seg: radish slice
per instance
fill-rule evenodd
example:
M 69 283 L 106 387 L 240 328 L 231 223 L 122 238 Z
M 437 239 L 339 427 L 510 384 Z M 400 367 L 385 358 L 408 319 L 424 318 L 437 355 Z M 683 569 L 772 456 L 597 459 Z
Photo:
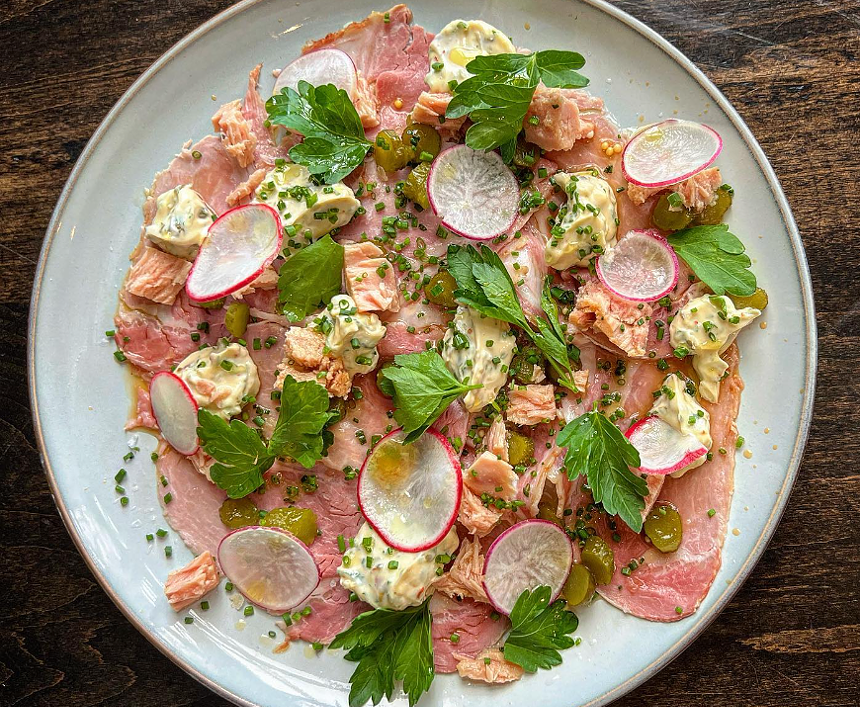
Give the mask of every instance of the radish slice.
M 657 416 L 652 415 L 631 426 L 625 434 L 629 441 L 639 452 L 641 465 L 638 469 L 641 473 L 665 476 L 685 469 L 707 454 L 708 450 L 695 436 L 683 434 Z
M 218 562 L 223 572 L 248 601 L 272 613 L 283 613 L 302 603 L 316 588 L 320 580 L 319 569 L 307 546 L 290 533 L 279 528 L 251 526 L 230 532 L 221 541 L 218 548 Z
M 647 188 L 657 188 L 666 187 L 685 180 L 704 170 L 714 162 L 722 150 L 722 141 L 718 133 L 708 126 L 687 120 L 669 119 L 647 127 L 635 134 L 627 143 L 622 154 L 622 171 L 628 182 Z
M 202 245 L 186 281 L 186 291 L 192 300 L 203 302 L 219 299 L 247 285 L 262 273 L 278 254 L 283 238 L 279 213 L 267 205 L 254 203 L 237 207 L 225 212 L 209 227 L 208 236 Z
M 388 545 L 397 550 L 408 552 L 418 552 L 434 547 L 444 538 L 456 520 L 462 496 L 462 470 L 457 456 L 447 439 L 433 429 L 429 429 L 419 438 L 411 444 L 404 443 L 405 434 L 399 429 L 383 437 L 365 461 L 360 472 L 357 491 L 359 507 L 369 523 Z
M 634 230 L 630 232 L 598 258 L 596 266 L 597 275 L 606 287 L 622 298 L 637 301 L 654 301 L 670 293 L 676 285 L 680 270 L 676 254 L 666 240 L 653 230 L 645 231 Z
M 189 456 L 195 454 L 199 447 L 197 432 L 197 418 L 198 406 L 191 392 L 183 380 L 170 371 L 163 371 L 154 375 L 151 380 L 149 389 L 151 406 L 162 436 L 179 453 Z
M 298 82 L 303 80 L 315 86 L 326 84 L 333 84 L 338 88 L 346 91 L 351 97 L 354 93 L 357 86 L 356 67 L 349 55 L 339 49 L 329 48 L 325 48 L 302 55 L 287 65 L 280 73 L 273 88 L 273 95 L 279 94 L 283 88 L 288 87 L 298 91 Z
M 509 615 L 523 590 L 533 590 L 542 584 L 551 587 L 553 600 L 558 596 L 569 573 L 573 557 L 571 544 L 565 532 L 555 524 L 545 520 L 533 519 L 523 521 L 511 527 L 498 536 L 487 551 L 483 573 L 483 585 L 491 602 L 499 612 Z
M 427 182 L 428 197 L 434 213 L 442 219 L 443 225 L 458 234 L 473 240 L 489 240 L 510 229 L 515 220 L 519 203 L 519 187 L 515 176 L 497 153 L 474 150 L 464 145 L 457 145 L 444 151 L 433 161 Z

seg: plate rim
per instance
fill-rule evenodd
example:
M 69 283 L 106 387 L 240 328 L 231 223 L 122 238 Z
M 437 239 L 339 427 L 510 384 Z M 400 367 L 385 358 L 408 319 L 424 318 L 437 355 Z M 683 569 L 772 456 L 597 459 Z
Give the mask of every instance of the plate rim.
M 631 28 L 661 50 L 696 81 L 722 110 L 740 135 L 765 178 L 779 210 L 788 233 L 799 278 L 805 321 L 806 356 L 803 394 L 798 429 L 785 477 L 777 500 L 756 543 L 738 570 L 736 579 L 724 589 L 712 607 L 698 617 L 694 625 L 659 657 L 622 682 L 581 706 L 594 707 L 605 705 L 631 691 L 661 671 L 693 643 L 725 608 L 749 577 L 771 540 L 786 508 L 798 475 L 809 434 L 813 410 L 818 354 L 817 328 L 810 271 L 803 244 L 789 204 L 774 170 L 754 135 L 732 104 L 696 64 L 660 34 L 641 21 L 603 0 L 573 0 L 590 6 Z M 75 530 L 70 513 L 61 494 L 45 445 L 36 393 L 35 355 L 37 314 L 47 258 L 61 222 L 61 215 L 83 169 L 118 115 L 151 78 L 181 54 L 185 48 L 233 17 L 266 0 L 241 0 L 216 14 L 180 39 L 145 70 L 122 95 L 105 116 L 91 136 L 69 175 L 52 213 L 41 248 L 31 293 L 27 332 L 27 364 L 29 399 L 37 447 L 55 505 L 75 546 L 101 587 L 129 622 L 158 650 L 186 673 L 215 693 L 242 707 L 261 707 L 258 703 L 233 692 L 192 666 L 155 636 L 115 591 L 86 550 L 82 539 Z

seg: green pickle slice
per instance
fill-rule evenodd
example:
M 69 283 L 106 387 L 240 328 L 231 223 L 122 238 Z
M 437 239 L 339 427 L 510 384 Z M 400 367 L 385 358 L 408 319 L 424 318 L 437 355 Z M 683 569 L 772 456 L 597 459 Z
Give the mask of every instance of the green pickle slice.
M 592 574 L 598 585 L 609 584 L 615 571 L 614 553 L 611 547 L 599 536 L 595 535 L 588 538 L 581 553 L 581 562 Z
M 644 532 L 651 541 L 655 548 L 664 553 L 673 552 L 679 548 L 683 537 L 683 532 L 681 516 L 675 507 L 668 503 L 661 503 L 654 506 L 648 514 L 644 522 Z
M 570 607 L 578 606 L 587 602 L 591 599 L 595 591 L 596 586 L 594 577 L 589 569 L 584 564 L 576 563 L 572 565 L 570 573 L 561 590 L 561 595 Z
M 260 522 L 261 526 L 280 528 L 291 533 L 308 546 L 312 544 L 317 535 L 317 519 L 313 510 L 307 508 L 293 507 L 279 507 L 268 512 Z

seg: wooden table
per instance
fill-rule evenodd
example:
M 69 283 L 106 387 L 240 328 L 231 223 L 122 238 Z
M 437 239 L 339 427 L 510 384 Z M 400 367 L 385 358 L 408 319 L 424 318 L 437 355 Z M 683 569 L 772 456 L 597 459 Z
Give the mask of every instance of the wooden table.
M 786 515 L 760 565 L 727 609 L 689 650 L 659 675 L 617 703 L 626 707 L 759 707 L 785 705 L 844 707 L 860 705 L 860 416 L 858 412 L 860 325 L 857 302 L 860 265 L 860 211 L 858 207 L 860 112 L 860 0 L 624 0 L 617 4 L 664 35 L 700 66 L 735 105 L 758 138 L 782 181 L 806 244 L 815 289 L 821 352 L 816 412 L 805 460 Z M 164 707 L 227 705 L 164 658 L 124 619 L 97 584 L 74 547 L 52 503 L 35 445 L 27 392 L 25 346 L 30 289 L 43 235 L 53 206 L 77 157 L 109 108 L 146 67 L 188 31 L 230 4 L 230 0 L 1 0 L 0 11 L 0 387 L 0 705 L 86 707 L 119 705 Z

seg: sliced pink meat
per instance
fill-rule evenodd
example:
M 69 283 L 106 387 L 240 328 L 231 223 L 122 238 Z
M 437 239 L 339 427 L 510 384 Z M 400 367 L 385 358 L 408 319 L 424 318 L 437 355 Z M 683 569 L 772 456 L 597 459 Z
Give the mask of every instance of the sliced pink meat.
M 265 437 L 270 436 L 277 420 L 280 401 L 272 399 L 271 394 L 274 388 L 276 377 L 276 370 L 283 360 L 284 341 L 286 329 L 273 322 L 262 321 L 248 325 L 244 337 L 249 344 L 248 352 L 257 367 L 257 371 L 260 381 L 260 389 L 256 396 L 258 405 L 271 412 L 263 416 L 265 422 L 263 428 Z M 255 343 L 259 339 L 260 349 L 255 348 Z
M 433 36 L 420 27 L 412 25 L 412 12 L 402 3 L 385 13 L 374 12 L 363 20 L 351 23 L 344 28 L 321 39 L 308 43 L 302 50 L 306 53 L 324 47 L 335 47 L 347 53 L 375 93 L 379 104 L 380 128 L 403 129 L 408 114 L 425 88 L 424 77 L 429 70 L 428 46 Z
M 353 386 L 360 391 L 361 397 L 348 405 L 345 417 L 329 428 L 334 436 L 334 441 L 322 463 L 339 472 L 349 468 L 358 472 L 370 449 L 372 436 L 385 434 L 396 426 L 392 415 L 392 401 L 384 396 L 378 389 L 375 382 L 375 372 L 367 375 L 354 377 Z
M 453 440 L 456 446 L 460 447 L 465 443 L 468 430 L 471 422 L 472 416 L 465 408 L 459 399 L 448 406 L 431 427 L 447 437 L 449 440 Z
M 166 169 L 156 175 L 147 200 L 144 206 L 144 222 L 150 223 L 155 213 L 155 200 L 157 196 L 180 185 L 189 184 L 217 214 L 221 214 L 229 208 L 228 197 L 233 190 L 248 178 L 248 170 L 241 167 L 229 154 L 218 136 L 208 135 L 189 147 L 185 147 L 171 162 Z
M 264 103 L 258 91 L 258 84 L 262 64 L 258 64 L 250 73 L 247 88 L 242 107 L 242 113 L 254 138 L 253 163 L 256 168 L 270 168 L 274 166 L 276 159 L 287 157 L 287 149 L 274 144 L 271 133 L 264 123 L 268 118 Z
M 130 362 L 146 376 L 159 371 L 170 369 L 203 344 L 214 345 L 219 337 L 229 335 L 223 324 L 224 313 L 219 310 L 207 309 L 193 305 L 182 290 L 172 306 L 158 305 L 125 292 L 121 292 L 121 305 L 114 319 L 116 327 L 116 344 Z
M 429 607 L 433 618 L 432 627 L 435 666 L 438 673 L 451 673 L 456 671 L 458 660 L 454 654 L 473 658 L 483 650 L 497 643 L 510 627 L 510 623 L 507 618 L 498 614 L 491 605 L 468 599 L 457 601 L 437 592 L 430 600 Z M 455 633 L 460 639 L 453 643 L 450 637 Z
M 159 429 L 152 410 L 150 396 L 148 388 L 138 385 L 135 390 L 135 414 L 130 418 L 126 424 L 125 429 L 128 430 L 139 428 L 145 428 L 153 430 Z
M 308 600 L 302 604 L 302 608 L 308 606 L 312 609 L 309 615 L 303 616 L 288 627 L 284 627 L 287 640 L 302 640 L 321 643 L 325 645 L 330 643 L 336 635 L 346 629 L 355 617 L 364 612 L 372 610 L 370 606 L 360 601 L 350 601 L 349 594 L 337 580 L 323 580 Z
M 157 478 L 164 477 L 168 485 L 156 484 L 165 519 L 192 551 L 198 554 L 208 551 L 217 556 L 218 545 L 228 530 L 220 520 L 219 510 L 227 495 L 195 469 L 189 458 L 180 454 L 163 442 L 158 446 L 156 468 Z M 168 503 L 164 500 L 167 493 L 171 495 Z
M 600 535 L 613 546 L 617 569 L 611 583 L 597 589 L 605 599 L 625 612 L 654 621 L 676 621 L 693 613 L 707 594 L 719 569 L 733 490 L 734 455 L 737 432 L 734 422 L 738 412 L 743 384 L 737 369 L 739 354 L 734 345 L 724 354 L 729 367 L 729 377 L 723 381 L 720 403 L 701 402 L 710 415 L 714 448 L 726 448 L 729 454 L 715 454 L 713 460 L 677 479 L 667 478 L 659 494 L 659 500 L 671 503 L 677 508 L 683 520 L 683 539 L 678 551 L 665 554 L 658 551 L 622 523 L 618 523 L 616 532 L 622 537 L 620 542 L 612 541 L 612 532 L 604 526 Z M 620 571 L 631 561 L 645 559 L 627 578 Z M 711 508 L 716 512 L 711 518 L 708 513 Z

